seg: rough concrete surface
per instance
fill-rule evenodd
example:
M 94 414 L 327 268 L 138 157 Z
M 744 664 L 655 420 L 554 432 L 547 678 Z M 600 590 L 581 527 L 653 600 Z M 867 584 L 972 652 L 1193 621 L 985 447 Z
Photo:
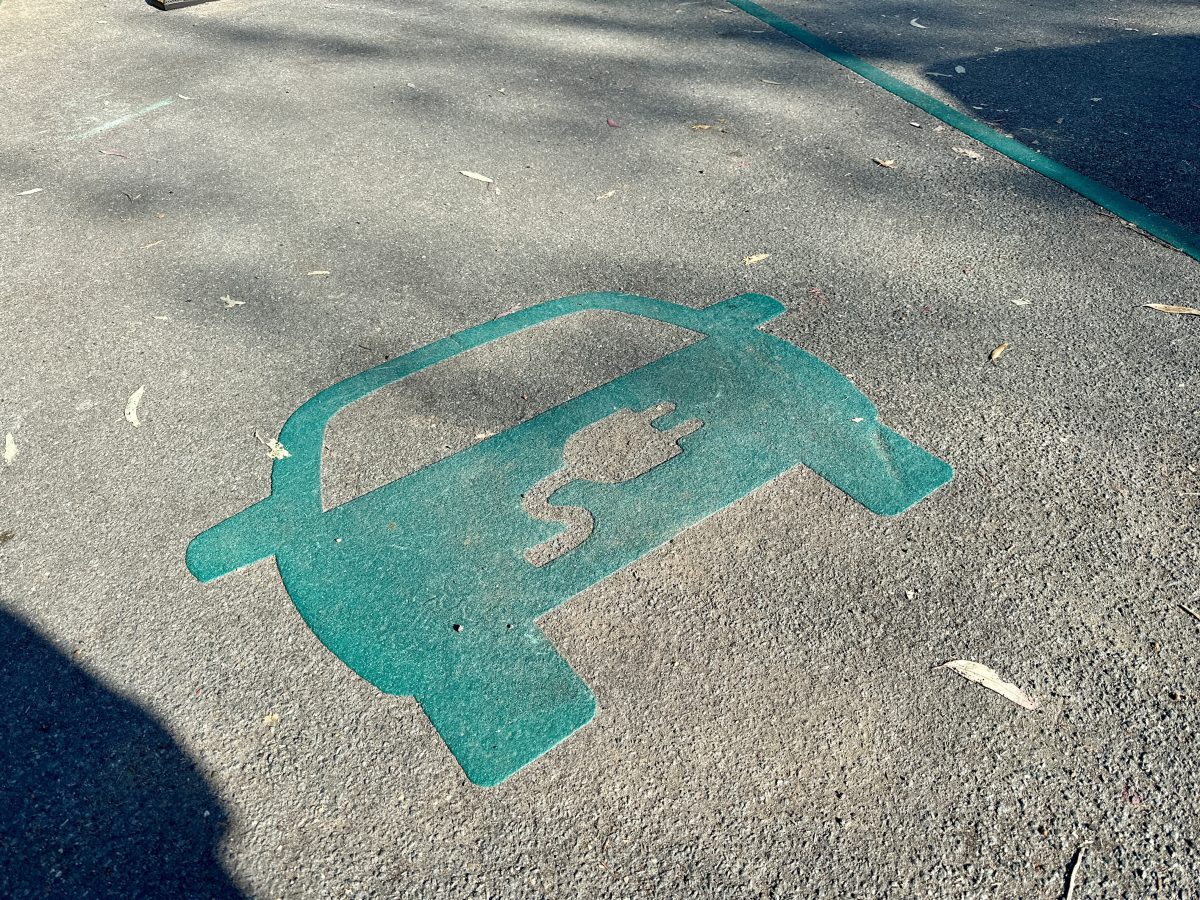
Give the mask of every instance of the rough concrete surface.
M 1062 897 L 1080 844 L 1074 898 L 1199 897 L 1200 624 L 1179 606 L 1200 610 L 1200 317 L 1155 313 L 1141 303 L 1200 304 L 1197 262 L 1138 235 L 1081 198 L 959 135 L 739 12 L 714 3 L 224 0 L 165 14 L 137 2 L 47 3 L 7 0 L 0 7 L 0 96 L 0 437 L 11 432 L 17 455 L 0 468 L 0 762 L 0 895 L 20 897 Z M 776 296 L 789 310 L 767 328 L 850 375 L 890 426 L 955 466 L 954 482 L 897 519 L 877 518 L 810 473 L 793 470 L 557 609 L 541 623 L 600 700 L 595 721 L 496 789 L 471 786 L 413 700 L 383 696 L 324 650 L 294 610 L 270 561 L 203 586 L 183 566 L 190 538 L 269 492 L 270 461 L 261 443 L 313 392 L 386 359 L 534 302 L 591 290 L 619 290 L 700 307 L 748 290 Z M 378 395 L 333 423 L 327 501 L 370 489 L 679 346 L 680 334 L 596 316 L 445 363 L 411 388 Z M 1075 22 L 1038 6 L 993 0 L 962 7 L 944 51 L 899 52 L 945 24 L 933 10 L 858 2 L 838 10 L 837 40 L 900 73 L 1011 43 L 971 32 L 977 21 L 1019 21 L 1046 60 Z M 1135 151 L 1095 152 L 1108 126 L 1065 132 L 1060 158 L 1196 227 L 1195 113 L 1182 104 Z M 1122 2 L 1109 11 L 1185 44 L 1200 32 L 1194 5 Z M 984 662 L 1039 700 L 1031 712 L 935 666 L 957 657 Z M 835 5 L 787 3 L 776 8 L 815 29 Z M 1039 117 L 1056 105 L 1055 82 L 1021 87 Z M 1014 87 L 992 82 L 947 95 L 961 102 Z M 885 14 L 902 36 L 887 53 L 876 22 Z M 136 429 L 123 416 L 128 396 L 144 385 Z

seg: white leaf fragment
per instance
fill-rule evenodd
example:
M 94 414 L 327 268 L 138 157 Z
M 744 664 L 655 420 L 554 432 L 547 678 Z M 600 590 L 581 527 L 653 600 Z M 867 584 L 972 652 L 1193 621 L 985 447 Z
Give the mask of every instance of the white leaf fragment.
M 13 434 L 8 432 L 5 438 L 3 454 L 2 458 L 6 466 L 12 465 L 18 455 L 18 451 Z
M 936 668 L 945 668 L 955 672 L 967 680 L 980 684 L 1025 709 L 1033 710 L 1038 708 L 1038 703 L 1024 691 L 1015 685 L 1003 680 L 991 667 L 969 660 L 960 659 L 950 661 Z
M 266 450 L 269 457 L 274 460 L 279 460 L 291 457 L 290 452 L 275 438 L 265 439 L 256 431 L 254 436 Z
M 485 183 L 490 184 L 494 183 L 492 178 L 486 176 L 476 172 L 468 171 L 460 171 L 460 174 L 472 179 Z
M 139 427 L 141 423 L 138 416 L 137 410 L 145 390 L 145 385 L 141 386 L 129 396 L 125 409 L 124 415 L 126 420 L 134 427 Z

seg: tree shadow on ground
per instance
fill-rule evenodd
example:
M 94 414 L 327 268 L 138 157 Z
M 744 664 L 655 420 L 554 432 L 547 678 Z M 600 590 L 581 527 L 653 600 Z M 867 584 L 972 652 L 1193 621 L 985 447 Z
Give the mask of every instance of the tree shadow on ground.
M 132 897 L 238 898 L 242 897 L 213 855 L 225 826 L 225 814 L 195 765 L 157 722 L 133 703 L 109 691 L 18 619 L 0 610 L 0 768 L 5 776 L 0 793 L 0 895 L 7 897 Z
M 1090 45 L 1011 50 L 978 57 L 950 59 L 933 65 L 939 85 L 980 118 L 993 123 L 1034 149 L 1135 199 L 1191 229 L 1200 231 L 1200 65 L 1200 36 L 1133 36 Z M 966 75 L 956 73 L 956 65 L 966 69 Z

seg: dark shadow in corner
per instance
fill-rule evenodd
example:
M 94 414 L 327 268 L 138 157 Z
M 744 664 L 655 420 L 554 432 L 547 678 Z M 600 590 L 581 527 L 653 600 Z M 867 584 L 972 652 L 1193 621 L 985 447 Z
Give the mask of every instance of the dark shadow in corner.
M 962 102 L 971 114 L 993 124 L 1051 158 L 1113 188 L 1194 231 L 1200 232 L 1200 35 L 1151 36 L 1146 34 L 1086 45 L 1010 50 L 973 58 L 950 59 L 932 65 L 938 84 Z M 965 68 L 966 75 L 956 73 L 955 65 Z
M 215 850 L 225 828 L 225 814 L 196 766 L 154 719 L 131 702 L 109 691 L 18 619 L 0 609 L 0 887 L 0 896 L 7 898 L 238 898 L 242 897 L 216 859 Z

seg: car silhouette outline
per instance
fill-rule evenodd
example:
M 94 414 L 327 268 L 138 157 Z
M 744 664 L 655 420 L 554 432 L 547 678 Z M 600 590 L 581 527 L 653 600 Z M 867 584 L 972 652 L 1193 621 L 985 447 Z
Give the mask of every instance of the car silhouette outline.
M 321 642 L 350 668 L 384 692 L 416 698 L 472 783 L 495 786 L 592 720 L 594 695 L 536 625 L 539 617 L 797 464 L 806 466 L 877 514 L 896 516 L 951 479 L 951 467 L 879 423 L 874 405 L 842 374 L 794 345 L 758 329 L 785 310 L 781 303 L 764 295 L 744 294 L 701 309 L 618 293 L 591 293 L 548 301 L 457 333 L 332 385 L 296 408 L 279 437 L 291 455 L 273 462 L 271 495 L 195 537 L 187 551 L 187 568 L 204 583 L 274 555 L 288 595 Z M 321 508 L 320 468 L 325 428 L 339 410 L 394 382 L 464 352 L 564 315 L 603 310 L 642 316 L 694 331 L 701 339 L 456 453 L 331 509 Z M 576 481 L 558 489 L 553 502 L 589 509 L 596 526 L 586 541 L 545 566 L 533 566 L 525 553 L 563 531 L 563 525 L 534 519 L 522 507 L 523 494 L 563 465 L 563 447 L 577 431 L 624 410 L 644 410 L 674 404 L 654 425 L 669 429 L 693 419 L 704 424 L 678 441 L 682 452 L 620 485 Z

